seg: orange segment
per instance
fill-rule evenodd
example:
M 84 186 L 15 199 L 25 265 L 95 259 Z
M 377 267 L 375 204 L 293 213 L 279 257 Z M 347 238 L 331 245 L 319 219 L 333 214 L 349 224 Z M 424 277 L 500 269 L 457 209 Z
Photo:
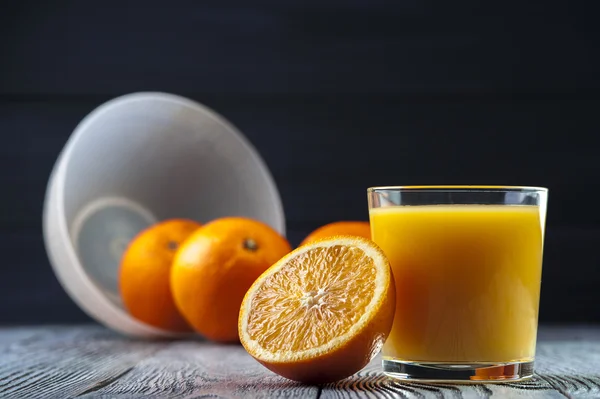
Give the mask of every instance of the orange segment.
M 372 242 L 363 238 L 346 236 L 337 236 L 309 244 L 297 249 L 283 258 L 261 275 L 246 294 L 240 312 L 239 328 L 240 340 L 249 353 L 268 368 L 283 376 L 297 381 L 317 383 L 339 380 L 355 373 L 365 366 L 380 349 L 392 326 L 395 307 L 395 290 L 389 264 L 381 250 Z

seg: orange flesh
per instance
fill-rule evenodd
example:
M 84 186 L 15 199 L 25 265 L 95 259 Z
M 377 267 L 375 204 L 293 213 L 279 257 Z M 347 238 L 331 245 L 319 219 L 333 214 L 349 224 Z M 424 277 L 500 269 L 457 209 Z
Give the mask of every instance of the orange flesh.
M 339 245 L 328 247 L 319 247 L 311 249 L 290 260 L 282 269 L 267 278 L 253 298 L 253 309 L 248 318 L 248 336 L 263 348 L 271 352 L 286 351 L 300 351 L 318 347 L 348 332 L 352 326 L 356 324 L 373 298 L 375 289 L 376 269 L 372 258 L 368 257 L 363 250 Z

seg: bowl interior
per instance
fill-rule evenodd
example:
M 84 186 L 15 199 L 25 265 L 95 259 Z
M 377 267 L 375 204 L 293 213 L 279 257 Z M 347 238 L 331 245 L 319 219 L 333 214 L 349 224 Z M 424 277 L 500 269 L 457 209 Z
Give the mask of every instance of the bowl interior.
M 76 254 L 84 270 L 93 281 L 116 305 L 121 306 L 118 291 L 118 267 L 121 256 L 129 241 L 141 230 L 156 221 L 171 218 L 189 218 L 203 223 L 222 216 L 244 216 L 261 220 L 283 234 L 285 229 L 283 212 L 279 195 L 266 166 L 252 147 L 231 125 L 211 111 L 191 101 L 175 96 L 159 94 L 145 94 L 122 97 L 98 108 L 81 123 L 72 137 L 64 155 L 65 165 L 60 187 L 65 222 Z

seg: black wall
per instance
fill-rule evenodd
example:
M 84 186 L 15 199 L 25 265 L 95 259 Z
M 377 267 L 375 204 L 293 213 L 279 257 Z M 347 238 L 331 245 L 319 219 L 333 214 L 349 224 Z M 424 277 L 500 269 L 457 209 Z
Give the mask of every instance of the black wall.
M 0 319 L 0 323 L 71 322 L 89 320 L 62 291 L 48 264 L 41 233 L 42 204 L 48 175 L 59 152 L 76 124 L 92 109 L 112 97 L 134 91 L 159 90 L 185 95 L 212 107 L 238 126 L 256 146 L 272 171 L 282 195 L 292 244 L 296 244 L 312 229 L 331 220 L 367 218 L 365 192 L 367 186 L 403 184 L 487 184 L 542 185 L 550 188 L 541 313 L 542 322 L 573 322 L 600 321 L 598 283 L 600 279 L 600 188 L 599 175 L 600 38 L 593 2 L 392 1 L 237 1 L 233 2 L 85 1 L 0 1 Z

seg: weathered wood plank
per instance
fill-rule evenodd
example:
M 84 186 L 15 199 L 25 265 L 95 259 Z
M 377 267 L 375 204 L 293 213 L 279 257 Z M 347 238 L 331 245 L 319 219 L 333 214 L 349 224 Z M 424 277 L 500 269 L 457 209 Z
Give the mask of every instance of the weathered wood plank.
M 195 398 L 202 397 L 235 398 L 249 397 L 256 398 L 317 398 L 319 391 L 318 387 L 304 385 L 287 380 L 270 372 L 249 356 L 240 345 L 215 345 L 210 343 L 186 341 L 174 343 L 137 364 L 129 373 L 111 384 L 95 392 L 82 396 L 86 399 L 138 397 L 149 398 Z
M 540 376 L 556 389 L 571 398 L 600 398 L 600 338 L 597 342 L 585 341 L 561 341 L 549 342 L 541 344 L 538 351 L 538 360 L 536 369 Z
M 358 374 L 346 380 L 323 387 L 322 398 L 351 398 L 365 397 L 382 398 L 389 397 L 422 398 L 432 397 L 445 398 L 485 398 L 489 397 L 512 398 L 562 398 L 566 396 L 576 398 L 600 398 L 600 329 L 592 327 L 552 327 L 540 329 L 539 344 L 536 363 L 536 375 L 532 380 L 516 383 L 506 383 L 482 385 L 441 385 L 400 383 L 382 375 L 379 357 Z
M 539 334 L 540 346 L 539 344 L 536 368 L 537 372 L 557 390 L 572 398 L 600 398 L 600 329 L 596 326 L 572 326 L 570 327 L 551 327 L 541 328 Z
M 555 390 L 551 384 L 537 376 L 531 380 L 519 383 L 505 384 L 465 385 L 441 385 L 414 383 L 402 383 L 386 377 L 381 371 L 381 360 L 378 356 L 364 369 L 352 377 L 334 384 L 329 384 L 323 388 L 321 397 L 325 399 L 333 399 L 360 398 L 364 397 L 377 398 L 399 397 L 406 398 L 458 398 L 465 399 L 494 397 L 505 398 L 551 398 L 565 398 L 562 394 Z
M 381 372 L 379 357 L 354 377 L 320 387 L 303 385 L 286 380 L 268 371 L 251 358 L 240 345 L 221 346 L 199 341 L 137 341 L 124 338 L 98 326 L 11 328 L 0 329 L 0 398 L 28 398 L 33 397 L 56 398 L 134 398 L 259 397 L 387 398 L 395 397 L 410 398 L 579 398 L 600 398 L 600 329 L 591 327 L 559 328 L 541 328 L 536 368 L 537 374 L 532 380 L 524 382 L 481 385 L 453 385 L 403 384 L 385 377 Z
M 101 327 L 92 325 L 73 327 L 45 327 L 21 330 L 12 335 L 6 332 L 0 334 L 0 398 L 69 398 L 110 382 L 129 371 L 137 362 L 165 346 L 167 342 L 143 342 L 127 339 Z
M 17 342 L 25 340 L 29 338 L 40 334 L 40 329 L 36 329 L 29 327 L 2 327 L 0 330 L 0 353 L 7 346 Z

